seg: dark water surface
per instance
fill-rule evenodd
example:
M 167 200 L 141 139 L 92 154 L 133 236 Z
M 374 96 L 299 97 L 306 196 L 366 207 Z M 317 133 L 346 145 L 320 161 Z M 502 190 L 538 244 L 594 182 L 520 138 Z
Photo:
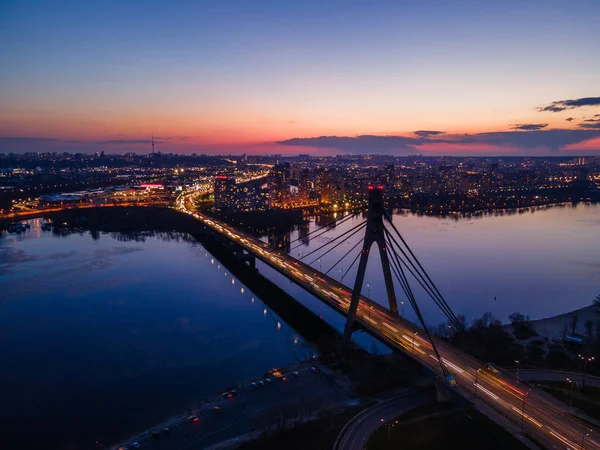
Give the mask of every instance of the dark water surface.
M 277 317 L 197 243 L 187 242 L 181 239 L 149 237 L 143 242 L 118 240 L 105 233 L 96 241 L 87 233 L 59 237 L 39 229 L 40 221 L 31 221 L 32 228 L 22 235 L 5 235 L 0 241 L 0 428 L 0 448 L 84 449 L 100 447 L 93 442 L 110 443 L 190 407 L 207 395 L 251 377 L 260 375 L 270 368 L 291 363 L 308 356 L 310 350 L 294 331 Z

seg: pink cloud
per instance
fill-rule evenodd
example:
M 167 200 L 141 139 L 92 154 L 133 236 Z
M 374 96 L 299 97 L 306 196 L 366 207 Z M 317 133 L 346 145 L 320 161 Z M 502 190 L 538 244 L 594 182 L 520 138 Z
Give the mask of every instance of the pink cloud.
M 600 151 L 600 137 L 596 137 L 581 142 L 565 145 L 567 146 L 562 147 L 562 150 L 573 151 Z

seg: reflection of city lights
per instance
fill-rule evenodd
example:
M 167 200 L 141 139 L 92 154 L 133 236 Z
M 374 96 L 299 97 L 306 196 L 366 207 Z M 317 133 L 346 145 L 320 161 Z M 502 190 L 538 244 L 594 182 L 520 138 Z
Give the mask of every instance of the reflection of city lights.
M 231 283 L 233 285 L 235 284 L 235 280 L 233 277 Z
M 220 269 L 220 263 L 218 266 L 218 269 Z
M 214 259 L 211 259 L 211 264 L 214 264 Z
M 254 303 L 255 302 L 255 298 L 253 296 L 251 299 L 251 303 Z
M 243 286 L 240 290 L 241 293 L 243 294 L 245 292 Z
M 296 346 L 299 342 L 299 340 L 298 336 L 294 336 L 293 339 L 294 346 L 295 344 Z
M 279 322 L 277 322 L 277 329 L 280 330 L 281 328 L 281 323 Z
M 263 313 L 265 316 L 267 314 L 267 310 L 268 309 L 264 308 Z
M 227 272 L 225 272 L 224 275 L 227 276 Z

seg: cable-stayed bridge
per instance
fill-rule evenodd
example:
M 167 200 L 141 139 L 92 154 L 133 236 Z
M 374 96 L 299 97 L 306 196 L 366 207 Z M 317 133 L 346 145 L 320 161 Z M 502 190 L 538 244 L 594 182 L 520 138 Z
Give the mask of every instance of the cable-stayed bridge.
M 429 334 L 411 285 L 416 282 L 448 318 L 449 325 L 457 331 L 462 331 L 462 325 L 401 234 L 384 211 L 381 187 L 372 187 L 369 192 L 369 207 L 366 219 L 298 259 L 273 249 L 267 244 L 216 219 L 194 211 L 190 201 L 193 193 L 184 194 L 179 197 L 176 205 L 178 209 L 192 215 L 206 226 L 233 242 L 241 253 L 257 258 L 309 292 L 347 318 L 344 333 L 345 342 L 349 343 L 357 324 L 389 347 L 402 352 L 440 376 L 441 380 L 458 393 L 471 400 L 481 408 L 491 408 L 547 448 L 563 448 L 572 450 L 600 448 L 600 433 L 588 424 L 577 420 L 569 414 L 568 407 L 526 384 L 517 384 L 512 376 L 487 369 L 486 363 Z M 380 254 L 389 310 L 361 294 L 365 270 L 374 243 Z M 362 233 L 365 237 L 351 247 L 336 263 L 323 273 L 310 266 L 344 242 Z M 358 262 L 357 274 L 352 289 L 328 275 L 347 257 L 351 263 L 346 273 Z M 399 316 L 394 285 L 394 279 L 401 288 L 406 299 L 416 314 L 419 324 L 415 324 Z M 315 238 L 329 232 L 329 223 L 309 233 Z M 340 219 L 339 224 L 356 217 L 356 213 Z

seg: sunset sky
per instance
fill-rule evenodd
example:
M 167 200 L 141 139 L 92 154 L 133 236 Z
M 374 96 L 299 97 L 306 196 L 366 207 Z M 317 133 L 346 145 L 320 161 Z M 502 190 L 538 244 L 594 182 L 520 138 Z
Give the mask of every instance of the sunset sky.
M 350 153 L 535 155 L 600 154 L 600 0 L 413 1 L 184 1 L 51 1 L 7 0 L 0 3 L 0 153 L 15 151 L 149 151 L 151 135 L 157 136 L 157 149 L 164 152 L 325 154 Z

